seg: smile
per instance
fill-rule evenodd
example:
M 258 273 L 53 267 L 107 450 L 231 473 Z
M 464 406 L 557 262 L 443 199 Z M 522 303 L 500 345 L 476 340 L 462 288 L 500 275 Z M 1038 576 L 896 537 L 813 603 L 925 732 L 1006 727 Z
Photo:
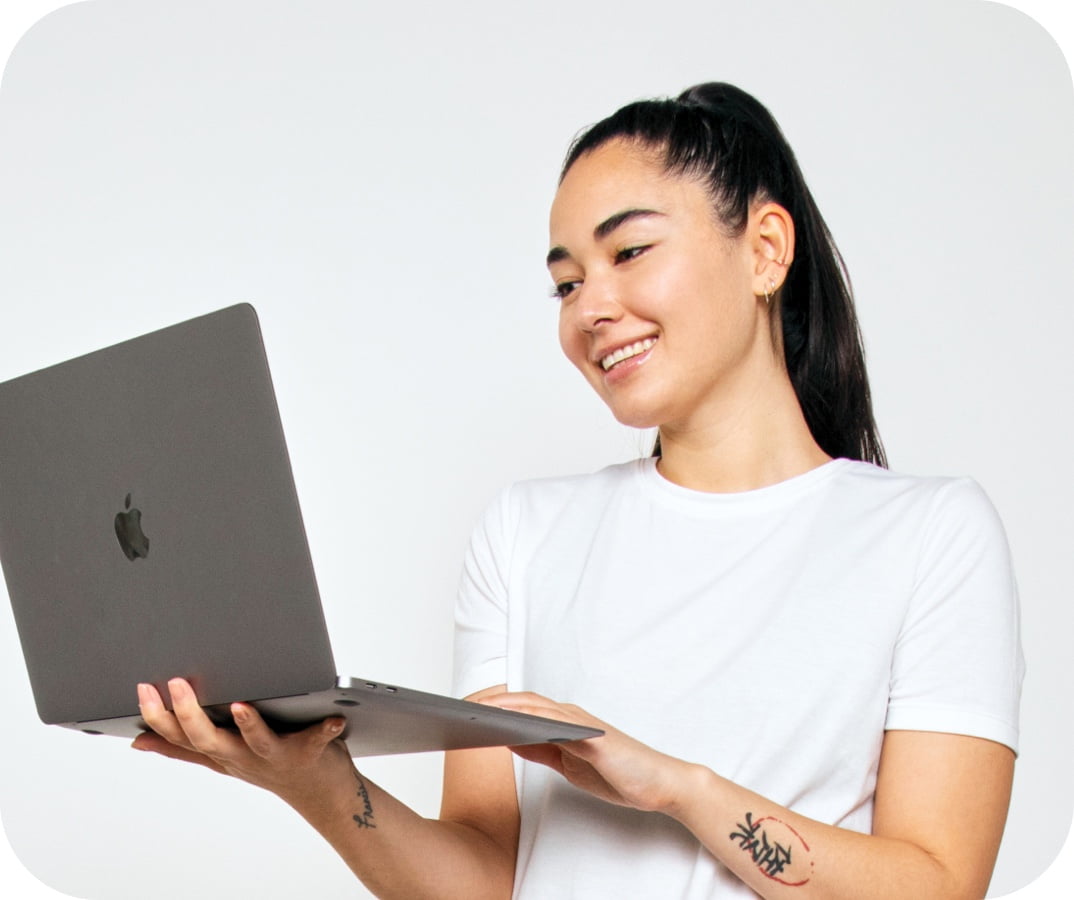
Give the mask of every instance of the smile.
M 617 364 L 625 360 L 641 354 L 650 349 L 656 342 L 656 338 L 647 338 L 621 348 L 600 359 L 600 364 L 604 371 L 607 371 Z

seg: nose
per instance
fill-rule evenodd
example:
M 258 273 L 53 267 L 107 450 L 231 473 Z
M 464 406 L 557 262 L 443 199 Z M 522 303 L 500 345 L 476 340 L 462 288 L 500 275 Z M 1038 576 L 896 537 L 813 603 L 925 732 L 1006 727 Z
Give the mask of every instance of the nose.
M 623 317 L 623 309 L 618 298 L 608 283 L 590 278 L 586 281 L 579 290 L 573 309 L 577 327 L 585 333 L 594 333 L 608 325 L 616 322 Z

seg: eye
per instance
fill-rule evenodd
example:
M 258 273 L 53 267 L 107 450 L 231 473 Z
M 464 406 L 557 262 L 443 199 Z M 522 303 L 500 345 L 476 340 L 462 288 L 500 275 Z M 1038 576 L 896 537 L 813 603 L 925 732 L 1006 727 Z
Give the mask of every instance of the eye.
M 582 282 L 578 280 L 568 280 L 557 283 L 551 290 L 551 295 L 553 299 L 564 300 L 580 286 Z
M 638 257 L 650 249 L 651 245 L 638 245 L 640 246 L 629 247 L 619 250 L 615 254 L 615 263 L 617 264 L 629 261 Z

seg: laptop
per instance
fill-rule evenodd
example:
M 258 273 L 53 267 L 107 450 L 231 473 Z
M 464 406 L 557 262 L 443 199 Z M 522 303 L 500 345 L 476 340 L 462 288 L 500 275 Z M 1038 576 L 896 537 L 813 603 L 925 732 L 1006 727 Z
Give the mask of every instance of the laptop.
M 154 683 L 167 701 L 166 680 L 186 676 L 214 722 L 231 728 L 230 702 L 251 701 L 274 729 L 287 732 L 338 714 L 348 719 L 343 737 L 354 756 L 577 740 L 600 735 L 598 730 L 413 690 L 373 679 L 337 677 L 256 312 L 243 303 L 0 384 L 0 557 L 35 701 L 41 721 L 91 733 L 133 737 L 147 728 L 137 709 L 136 684 Z

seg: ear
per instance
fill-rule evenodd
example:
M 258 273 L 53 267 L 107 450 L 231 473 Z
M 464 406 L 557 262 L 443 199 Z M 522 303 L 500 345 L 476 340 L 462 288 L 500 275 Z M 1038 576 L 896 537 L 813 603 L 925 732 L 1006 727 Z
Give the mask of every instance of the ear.
M 793 220 L 785 208 L 773 202 L 767 202 L 755 208 L 751 214 L 749 227 L 754 258 L 754 294 L 758 296 L 775 295 L 786 279 L 787 272 L 793 258 L 795 246 L 795 233 Z

